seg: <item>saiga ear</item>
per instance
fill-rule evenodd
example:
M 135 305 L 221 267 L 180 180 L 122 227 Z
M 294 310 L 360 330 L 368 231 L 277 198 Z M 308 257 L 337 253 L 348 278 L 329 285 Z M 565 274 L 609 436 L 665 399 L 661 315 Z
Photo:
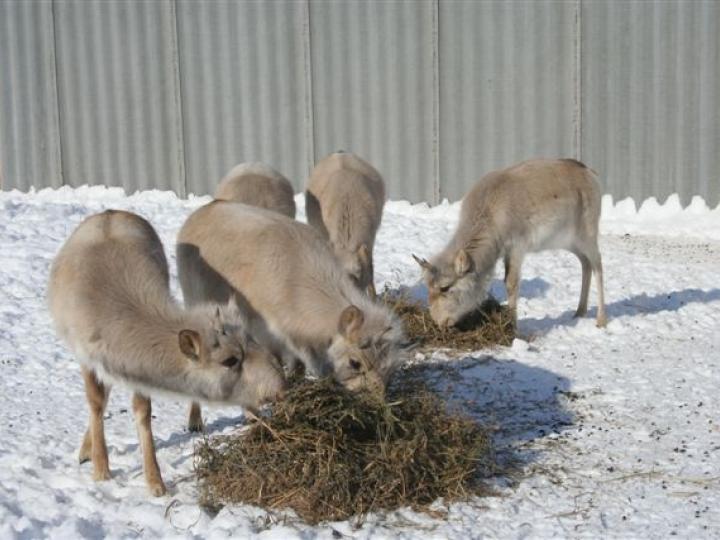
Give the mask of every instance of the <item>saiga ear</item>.
M 347 339 L 353 342 L 357 342 L 359 338 L 359 331 L 364 322 L 364 314 L 359 308 L 353 305 L 346 307 L 341 314 L 338 325 L 338 332 Z
M 460 249 L 457 253 L 454 260 L 454 269 L 457 276 L 459 277 L 463 276 L 469 272 L 472 268 L 472 260 L 468 254 L 464 249 Z
M 413 254 L 412 255 L 413 259 L 419 264 L 422 269 L 432 272 L 434 268 L 426 259 L 422 258 L 422 259 Z
M 234 318 L 239 318 L 243 315 L 237 302 L 237 298 L 233 293 L 230 297 L 228 304 L 228 311 L 230 315 Z
M 199 360 L 201 345 L 201 337 L 195 330 L 183 329 L 178 334 L 178 341 L 181 352 L 189 359 L 195 361 Z
M 212 319 L 212 327 L 215 332 L 219 333 L 223 333 L 223 324 L 224 326 L 223 315 L 220 306 L 216 306 Z

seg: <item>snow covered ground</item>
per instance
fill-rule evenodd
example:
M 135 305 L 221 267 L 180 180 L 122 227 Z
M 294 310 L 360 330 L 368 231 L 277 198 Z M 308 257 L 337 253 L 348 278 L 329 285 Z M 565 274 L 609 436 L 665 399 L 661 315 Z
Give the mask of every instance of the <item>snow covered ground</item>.
M 78 465 L 76 455 L 88 415 L 78 365 L 54 336 L 44 300 L 49 263 L 65 238 L 86 215 L 111 207 L 132 210 L 148 218 L 158 229 L 174 267 L 174 237 L 185 216 L 207 199 L 178 200 L 172 193 L 146 192 L 126 197 L 121 190 L 98 188 L 65 189 L 28 194 L 0 193 L 0 538 L 206 537 L 338 538 L 599 537 L 720 537 L 720 384 L 720 210 L 709 211 L 699 199 L 684 211 L 674 199 L 662 206 L 648 200 L 637 213 L 631 202 L 604 202 L 601 247 L 604 260 L 609 323 L 603 331 L 594 326 L 596 293 L 593 286 L 589 318 L 572 319 L 580 288 L 580 264 L 568 253 L 548 252 L 529 256 L 524 266 L 519 311 L 521 336 L 512 346 L 452 357 L 439 353 L 417 361 L 428 364 L 427 377 L 447 398 L 497 428 L 497 444 L 502 455 L 522 463 L 520 474 L 498 481 L 500 496 L 450 506 L 444 519 L 406 511 L 371 517 L 358 529 L 346 521 L 313 527 L 250 507 L 227 507 L 214 517 L 197 507 L 191 457 L 196 437 L 184 429 L 186 404 L 163 398 L 154 400 L 154 426 L 159 462 L 170 494 L 154 499 L 146 491 L 127 390 L 114 388 L 105 420 L 113 479 L 93 484 L 90 464 Z M 459 205 L 416 205 L 388 203 L 376 250 L 377 285 L 416 286 L 420 274 L 409 253 L 428 256 L 443 245 L 456 224 Z M 228 432 L 243 420 L 240 409 L 205 409 L 210 433 Z M 492 291 L 504 299 L 499 280 Z

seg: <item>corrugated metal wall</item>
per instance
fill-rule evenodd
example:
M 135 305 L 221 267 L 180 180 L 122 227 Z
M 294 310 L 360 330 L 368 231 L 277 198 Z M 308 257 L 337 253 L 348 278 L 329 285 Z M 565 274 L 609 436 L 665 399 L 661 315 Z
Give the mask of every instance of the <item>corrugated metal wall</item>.
M 607 189 L 617 199 L 630 195 L 637 200 L 679 192 L 685 202 L 698 193 L 714 206 L 720 199 L 720 2 L 671 0 L 617 2 L 613 0 L 535 1 L 390 0 L 377 2 L 346 0 L 200 1 L 0 0 L 0 177 L 3 189 L 104 183 L 123 186 L 130 191 L 155 187 L 185 193 L 210 193 L 224 172 L 239 161 L 267 161 L 287 175 L 299 191 L 314 161 L 337 149 L 353 150 L 369 159 L 386 177 L 390 197 L 435 202 L 444 197 L 457 200 L 486 171 L 534 156 L 575 156 L 599 171 Z
M 102 184 L 123 186 L 129 191 L 154 188 L 172 189 L 184 195 L 183 152 L 180 109 L 179 86 L 177 78 L 174 3 L 169 0 L 148 2 L 65 0 L 53 4 L 55 23 L 58 96 L 64 181 L 69 185 Z
M 662 200 L 672 193 L 679 193 L 686 204 L 694 193 L 703 195 L 709 203 L 718 204 L 720 195 L 720 2 L 710 0 L 647 2 L 616 2 L 607 0 L 582 3 L 582 158 L 603 173 L 607 189 L 616 199 L 630 195 L 637 201 L 653 195 Z
M 273 1 L 179 2 L 177 15 L 188 190 L 195 193 L 211 191 L 220 178 L 235 164 L 245 161 L 266 161 L 292 180 L 297 190 L 301 189 L 310 164 L 306 128 L 306 105 L 308 98 L 305 80 L 303 27 L 305 19 L 305 5 L 291 0 Z
M 461 198 L 469 186 L 486 172 L 535 156 L 574 156 L 575 77 L 575 3 L 541 0 L 534 2 L 485 1 L 481 2 L 440 2 L 440 176 L 441 196 L 454 200 Z
M 58 187 L 63 183 L 58 116 L 58 105 L 52 5 L 48 2 L 0 2 L 0 184 L 4 189 L 15 187 L 26 190 L 33 186 L 47 186 Z
M 406 0 L 394 2 L 311 2 L 310 25 L 315 161 L 338 149 L 354 151 L 374 164 L 387 180 L 389 197 L 435 200 L 435 159 L 433 112 L 434 89 L 433 56 L 433 3 Z

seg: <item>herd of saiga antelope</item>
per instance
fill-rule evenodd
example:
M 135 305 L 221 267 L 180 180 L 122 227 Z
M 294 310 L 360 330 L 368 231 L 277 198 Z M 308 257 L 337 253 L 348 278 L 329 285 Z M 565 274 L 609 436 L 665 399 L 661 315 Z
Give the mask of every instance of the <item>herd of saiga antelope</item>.
M 320 161 L 311 174 L 306 193 L 308 225 L 295 221 L 294 191 L 286 178 L 263 164 L 245 164 L 232 169 L 217 188 L 214 201 L 193 212 L 179 231 L 177 246 L 178 275 L 186 306 L 181 308 L 170 294 L 168 265 L 160 239 L 148 220 L 129 212 L 110 210 L 86 218 L 67 240 L 53 263 L 49 286 L 49 304 L 57 332 L 80 361 L 91 417 L 79 453 L 80 463 L 92 459 L 95 481 L 110 478 L 102 418 L 112 383 L 123 382 L 133 390 L 133 409 L 142 449 L 146 482 L 154 496 L 166 493 L 155 456 L 151 425 L 151 394 L 167 392 L 197 400 L 238 404 L 251 411 L 281 396 L 286 386 L 285 372 L 304 365 L 317 375 L 331 375 L 348 389 L 382 389 L 409 349 L 401 323 L 388 306 L 376 301 L 373 280 L 373 247 L 385 199 L 384 181 L 372 166 L 351 153 L 335 153 Z M 582 283 L 577 316 L 586 314 L 591 275 L 595 273 L 599 297 L 597 326 L 605 326 L 601 258 L 597 243 L 601 193 L 593 171 L 577 160 L 528 160 L 484 176 L 463 199 L 459 227 L 446 247 L 430 261 L 415 257 L 422 268 L 432 317 L 439 325 L 455 325 L 485 299 L 496 261 L 503 256 L 509 307 L 516 308 L 522 259 L 527 252 L 565 248 L 581 259 Z M 189 429 L 203 429 L 199 404 L 192 402 Z

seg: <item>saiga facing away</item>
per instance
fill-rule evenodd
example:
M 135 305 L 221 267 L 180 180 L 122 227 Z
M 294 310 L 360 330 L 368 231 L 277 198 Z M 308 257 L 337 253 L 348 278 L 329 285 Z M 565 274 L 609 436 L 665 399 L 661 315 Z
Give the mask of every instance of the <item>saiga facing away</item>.
M 336 152 L 322 159 L 312 171 L 306 190 L 306 210 L 308 223 L 315 228 L 328 240 L 346 272 L 362 290 L 366 291 L 373 299 L 376 295 L 374 284 L 373 255 L 375 237 L 381 222 L 385 196 L 385 187 L 382 177 L 371 165 L 352 153 Z
M 227 200 L 241 203 L 278 212 L 292 219 L 295 218 L 296 208 L 294 200 L 294 192 L 291 184 L 282 174 L 264 163 L 257 162 L 255 163 L 244 163 L 237 165 L 230 170 L 221 181 L 215 191 L 214 198 L 218 200 Z

